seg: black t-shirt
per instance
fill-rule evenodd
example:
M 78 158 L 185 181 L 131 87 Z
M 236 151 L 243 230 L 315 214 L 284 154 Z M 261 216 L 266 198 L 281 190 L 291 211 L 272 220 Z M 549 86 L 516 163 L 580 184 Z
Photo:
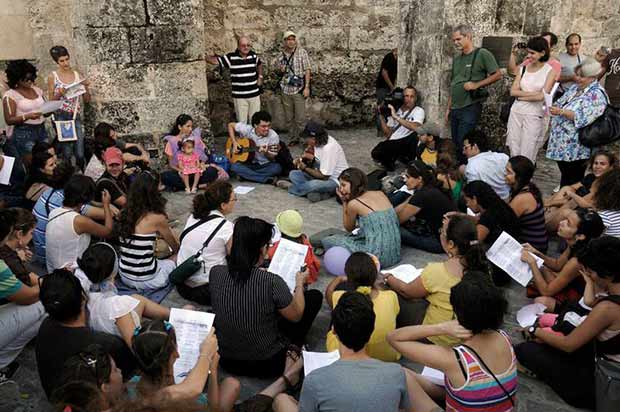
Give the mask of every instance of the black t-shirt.
M 485 226 L 489 231 L 489 233 L 484 241 L 485 244 L 489 247 L 496 241 L 503 231 L 505 231 L 513 237 L 519 240 L 520 231 L 518 218 L 515 218 L 514 221 L 500 222 L 495 216 L 487 211 L 481 214 L 479 218 L 479 224 Z
M 416 215 L 416 220 L 420 219 L 425 221 L 432 233 L 438 236 L 440 227 L 442 226 L 443 216 L 448 212 L 457 210 L 456 205 L 448 194 L 435 187 L 423 187 L 415 192 L 409 201 L 410 204 L 421 209 Z
M 110 194 L 112 202 L 113 204 L 120 196 L 126 196 L 127 190 L 127 176 L 123 171 L 118 178 L 115 178 L 106 171 L 99 179 L 97 182 L 97 188 L 95 196 L 95 201 L 101 202 L 101 192 L 106 189 Z
M 37 338 L 35 351 L 39 375 L 42 386 L 48 398 L 60 384 L 63 366 L 68 358 L 84 350 L 91 344 L 98 344 L 102 346 L 103 350 L 110 354 L 125 377 L 131 377 L 136 365 L 135 360 L 130 350 L 122 339 L 116 336 L 94 331 L 87 327 L 66 327 L 47 317 L 40 327 Z
M 388 76 L 394 86 L 396 80 L 397 74 L 397 60 L 392 51 L 383 58 L 379 72 L 376 82 L 376 88 L 380 88 L 389 89 L 389 87 L 382 75 L 382 70 L 384 69 L 388 72 Z
M 587 195 L 588 195 L 591 190 L 592 185 L 594 182 L 596 178 L 594 174 L 590 173 L 585 176 L 584 177 L 581 181 L 582 187 L 578 188 L 576 192 L 579 196 L 583 197 Z

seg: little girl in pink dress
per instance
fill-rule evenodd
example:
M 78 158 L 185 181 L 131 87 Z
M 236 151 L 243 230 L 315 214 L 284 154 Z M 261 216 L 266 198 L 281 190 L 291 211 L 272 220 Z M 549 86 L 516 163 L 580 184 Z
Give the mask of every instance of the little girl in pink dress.
M 177 169 L 180 173 L 185 186 L 185 191 L 188 193 L 196 193 L 199 180 L 204 167 L 200 162 L 198 154 L 194 152 L 194 141 L 190 138 L 185 138 L 180 144 L 180 150 L 177 154 L 178 165 Z M 191 188 L 190 187 L 190 176 L 193 176 Z

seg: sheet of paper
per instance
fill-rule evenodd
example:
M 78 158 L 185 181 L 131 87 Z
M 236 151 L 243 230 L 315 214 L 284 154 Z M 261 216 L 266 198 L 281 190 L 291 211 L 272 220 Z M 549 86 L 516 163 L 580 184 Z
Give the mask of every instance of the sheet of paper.
M 292 293 L 295 288 L 295 283 L 296 273 L 299 272 L 304 263 L 308 249 L 307 245 L 301 244 L 282 238 L 279 243 L 275 253 L 267 270 L 278 275 L 284 280 Z
M 519 310 L 516 315 L 517 321 L 521 327 L 527 327 L 533 325 L 536 320 L 538 315 L 544 312 L 546 306 L 540 303 L 535 303 L 526 305 Z
M 82 83 L 87 79 L 83 79 L 78 82 L 74 83 L 70 85 L 65 89 L 64 98 L 67 99 L 72 99 L 76 97 L 80 96 L 86 93 L 86 89 L 84 85 Z
M 507 232 L 503 232 L 491 247 L 486 254 L 488 259 L 503 270 L 521 285 L 525 287 L 532 278 L 533 275 L 528 264 L 520 260 L 523 247 L 520 243 L 512 237 Z M 534 256 L 537 262 L 538 267 L 542 266 L 544 262 L 541 258 Z
M 303 351 L 304 369 L 304 375 L 307 376 L 312 371 L 322 367 L 328 366 L 340 359 L 339 351 L 336 351 L 330 352 L 311 352 Z
M 399 192 L 404 192 L 409 194 L 412 195 L 414 191 L 407 188 L 407 186 L 406 184 L 402 186 L 396 191 Z
M 254 190 L 255 188 L 256 187 L 248 186 L 237 186 L 234 188 L 234 192 L 237 194 L 243 195 L 248 193 Z
M 444 375 L 442 371 L 432 368 L 425 366 L 422 371 L 421 375 L 433 383 L 441 386 L 445 386 Z
M 39 111 L 43 114 L 46 114 L 55 112 L 59 110 L 63 107 L 63 102 L 61 101 L 46 101 L 41 107 Z
M 15 158 L 10 156 L 3 155 L 4 161 L 2 168 L 0 171 L 0 184 L 9 185 L 10 181 L 11 174 L 14 166 Z
M 477 216 L 477 213 L 476 213 L 472 210 L 469 208 L 468 207 L 466 212 L 468 216 Z
M 175 383 L 180 383 L 185 379 L 198 360 L 199 356 L 199 349 L 201 344 L 211 329 L 215 318 L 215 314 L 204 312 L 173 308 L 172 307 L 169 319 L 175 330 L 178 350 L 180 356 L 175 363 L 173 369 Z
M 549 111 L 553 103 L 553 98 L 558 88 L 559 84 L 559 82 L 555 82 L 549 94 L 548 94 L 543 90 L 544 101 L 545 105 L 545 111 L 546 115 L 551 113 Z
M 380 271 L 384 274 L 391 273 L 395 277 L 400 280 L 404 282 L 409 283 L 413 281 L 419 277 L 424 269 L 418 269 L 414 266 L 410 264 L 404 264 L 391 268 Z

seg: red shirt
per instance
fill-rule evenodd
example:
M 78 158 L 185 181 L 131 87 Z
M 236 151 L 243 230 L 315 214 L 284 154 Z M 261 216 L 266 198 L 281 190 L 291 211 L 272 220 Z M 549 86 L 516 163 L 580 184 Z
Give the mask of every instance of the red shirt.
M 309 272 L 308 279 L 308 284 L 314 283 L 318 278 L 320 267 L 320 262 L 313 252 L 313 248 L 306 236 L 302 234 L 301 239 L 301 243 L 308 246 L 308 251 L 305 258 L 305 264 Z M 268 251 L 268 255 L 270 259 L 272 259 L 278 246 L 279 242 L 276 242 Z

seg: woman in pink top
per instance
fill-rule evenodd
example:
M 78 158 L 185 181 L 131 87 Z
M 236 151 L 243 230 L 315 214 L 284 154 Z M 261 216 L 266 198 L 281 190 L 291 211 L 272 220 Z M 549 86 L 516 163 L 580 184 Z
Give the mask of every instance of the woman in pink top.
M 6 70 L 7 82 L 10 89 L 3 95 L 3 107 L 5 119 L 8 125 L 15 127 L 10 137 L 18 156 L 27 167 L 30 163 L 32 148 L 37 142 L 46 141 L 48 137 L 44 125 L 45 119 L 41 113 L 41 109 L 44 103 L 43 91 L 34 85 L 38 69 L 26 60 L 17 60 L 8 62 Z

